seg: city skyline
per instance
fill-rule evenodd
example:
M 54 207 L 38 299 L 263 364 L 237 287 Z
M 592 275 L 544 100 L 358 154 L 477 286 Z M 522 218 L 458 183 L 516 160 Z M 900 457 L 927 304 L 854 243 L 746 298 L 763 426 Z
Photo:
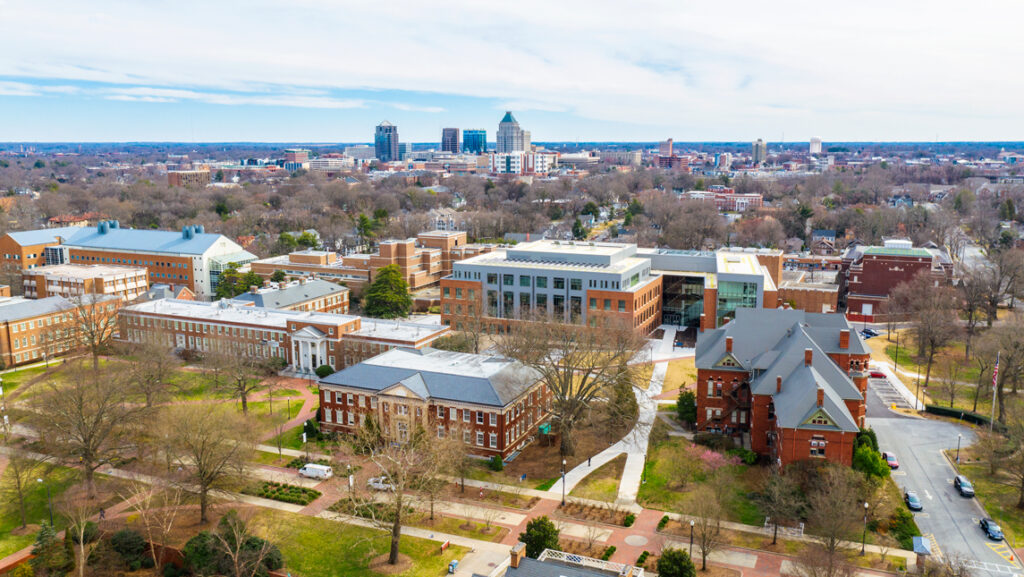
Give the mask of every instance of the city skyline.
M 504 110 L 511 110 L 537 141 L 656 141 L 672 136 L 681 141 L 806 141 L 814 135 L 833 141 L 987 141 L 1020 139 L 1014 128 L 1023 124 L 1013 98 L 1024 86 L 1024 79 L 1006 72 L 1024 55 L 1024 46 L 1006 41 L 1024 6 L 1007 1 L 984 11 L 965 11 L 948 1 L 929 5 L 929 9 L 872 2 L 855 11 L 826 6 L 809 11 L 792 1 L 765 8 L 753 2 L 724 14 L 713 5 L 682 6 L 652 1 L 627 12 L 612 3 L 565 3 L 545 10 L 451 1 L 442 8 L 398 1 L 383 8 L 354 4 L 343 7 L 311 0 L 292 10 L 271 2 L 255 2 L 244 11 L 218 5 L 203 5 L 204 19 L 192 18 L 199 6 L 186 1 L 173 11 L 130 2 L 108 1 L 102 8 L 59 0 L 32 3 L 7 0 L 0 26 L 0 48 L 16 57 L 0 63 L 0 141 L 366 142 L 383 118 L 399 126 L 409 142 L 439 142 L 442 127 L 484 127 L 493 133 Z M 985 78 L 984 90 L 962 78 Z M 346 30 L 344 46 L 337 44 L 337 29 Z M 425 29 L 449 31 L 443 34 L 422 34 Z

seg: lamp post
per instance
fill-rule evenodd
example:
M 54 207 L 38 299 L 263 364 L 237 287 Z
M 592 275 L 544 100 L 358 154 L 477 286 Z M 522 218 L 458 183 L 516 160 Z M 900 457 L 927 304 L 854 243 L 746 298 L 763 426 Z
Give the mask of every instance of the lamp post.
M 49 519 L 51 528 L 54 526 L 53 521 L 53 515 L 51 494 L 49 485 L 45 484 L 42 478 L 37 478 L 37 483 L 43 483 L 46 488 L 47 492 L 47 496 L 49 515 Z
M 862 538 L 862 549 L 859 555 L 864 556 L 866 553 L 866 534 L 868 515 L 869 503 L 865 501 L 864 506 L 865 513 L 864 514 L 864 526 Z
M 962 437 L 962 434 L 958 434 L 958 441 L 956 453 L 956 458 L 955 460 L 958 465 L 959 463 L 959 454 Z
M 690 543 L 689 554 L 692 561 L 693 539 L 695 522 L 692 518 L 690 521 Z
M 562 461 L 562 468 L 561 472 L 562 480 L 562 498 L 561 505 L 565 507 L 566 501 L 566 484 L 565 484 L 566 466 L 567 462 L 564 458 Z
M 48 356 L 46 352 L 43 352 L 42 355 L 44 359 L 44 362 L 46 365 L 47 370 L 49 366 L 48 363 Z

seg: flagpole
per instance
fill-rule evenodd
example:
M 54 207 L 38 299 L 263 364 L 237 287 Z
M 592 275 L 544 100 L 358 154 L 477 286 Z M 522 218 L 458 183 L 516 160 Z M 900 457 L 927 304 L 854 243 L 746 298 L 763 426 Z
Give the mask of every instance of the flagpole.
M 997 357 L 993 374 L 993 378 L 992 382 L 993 392 L 991 412 L 990 423 L 990 432 L 994 431 L 993 430 L 995 418 L 996 397 L 997 387 L 997 380 L 999 368 L 999 358 L 1000 352 L 997 350 Z

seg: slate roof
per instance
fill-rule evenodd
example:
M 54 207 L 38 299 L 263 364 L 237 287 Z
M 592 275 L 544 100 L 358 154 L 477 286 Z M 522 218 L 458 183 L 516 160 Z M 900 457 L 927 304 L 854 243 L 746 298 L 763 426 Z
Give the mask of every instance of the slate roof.
M 304 285 L 298 282 L 289 283 L 283 290 L 275 285 L 270 288 L 259 289 L 257 294 L 247 292 L 233 298 L 237 301 L 251 302 L 257 307 L 280 309 L 288 307 L 314 299 L 345 292 L 350 289 L 334 283 L 320 279 L 307 280 Z
M 15 232 L 9 233 L 9 236 L 22 247 L 36 245 L 56 243 L 58 237 L 66 240 L 70 237 L 85 230 L 83 227 L 60 227 L 58 228 L 52 228 Z
M 396 348 L 382 354 L 332 374 L 320 381 L 322 385 L 337 385 L 379 392 L 401 384 L 422 398 L 461 402 L 498 407 L 503 407 L 511 403 L 536 383 L 541 377 L 538 372 L 518 362 L 499 357 L 429 349 Z
M 199 255 L 204 253 L 219 240 L 224 237 L 220 234 L 206 233 L 196 233 L 190 238 L 185 238 L 181 231 L 113 228 L 101 235 L 96 227 L 89 228 L 78 228 L 76 234 L 65 240 L 64 244 L 75 247 L 123 250 L 140 250 L 148 252 Z
M 0 299 L 0 322 L 14 322 L 75 308 L 77 304 L 61 296 L 55 296 L 39 299 L 26 299 L 22 297 L 9 297 Z M 119 297 L 112 295 L 87 295 L 92 299 L 101 302 L 109 300 L 118 300 Z
M 518 568 L 509 567 L 503 577 L 614 577 L 613 573 L 592 568 L 579 567 L 561 563 L 539 561 L 531 558 L 523 558 L 520 562 Z
M 727 335 L 733 338 L 732 355 L 742 368 L 738 369 L 751 374 L 751 392 L 756 395 L 772 395 L 779 426 L 787 428 L 830 428 L 803 424 L 817 412 L 817 389 L 824 391 L 823 409 L 838 427 L 845 431 L 858 431 L 856 421 L 846 408 L 844 400 L 861 400 L 862 396 L 845 371 L 828 357 L 828 353 L 870 354 L 859 335 L 842 314 L 809 313 L 797 310 L 739 308 L 735 319 L 719 329 L 704 331 L 698 335 L 696 365 L 697 369 L 712 369 L 726 355 L 725 342 Z M 850 343 L 847 349 L 839 348 L 839 332 L 844 329 L 850 331 Z M 806 367 L 804 359 L 806 349 L 812 350 L 812 364 Z M 783 379 L 782 393 L 776 393 L 777 376 Z

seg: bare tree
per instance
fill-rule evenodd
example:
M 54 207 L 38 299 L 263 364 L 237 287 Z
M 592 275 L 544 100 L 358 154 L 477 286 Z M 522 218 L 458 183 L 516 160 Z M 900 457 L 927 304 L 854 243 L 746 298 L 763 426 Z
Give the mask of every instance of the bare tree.
M 130 344 L 124 351 L 124 356 L 128 361 L 129 385 L 131 392 L 143 396 L 147 408 L 167 398 L 172 387 L 170 380 L 175 370 L 181 363 L 169 348 L 163 344 L 148 342 Z
M 1014 447 L 1010 440 L 998 433 L 990 433 L 986 431 L 978 431 L 976 439 L 972 446 L 972 450 L 979 460 L 988 463 L 989 476 L 996 477 L 1002 469 L 1005 462 L 1013 453 Z
M 1017 249 L 1003 249 L 988 252 L 989 264 L 984 268 L 987 272 L 986 295 L 986 303 L 987 323 L 990 328 L 997 318 L 998 308 L 1018 290 L 1021 278 L 1024 273 L 1024 252 Z
M 758 497 L 758 502 L 762 510 L 768 517 L 773 527 L 773 545 L 777 543 L 778 530 L 780 523 L 790 522 L 798 517 L 804 503 L 796 483 L 786 472 L 779 467 L 773 465 L 771 474 L 765 478 Z
M 26 500 L 44 463 L 25 455 L 18 450 L 11 448 L 7 455 L 8 463 L 0 485 L 0 495 L 7 507 L 13 507 L 17 509 L 21 522 L 21 528 L 25 528 L 27 524 Z
M 265 364 L 258 358 L 239 353 L 214 353 L 207 356 L 204 360 L 204 365 L 218 367 L 219 373 L 223 380 L 219 380 L 217 387 L 240 401 L 243 414 L 248 414 L 248 397 L 262 387 L 262 381 L 260 377 L 266 370 Z
M 62 497 L 58 507 L 62 515 L 67 521 L 67 530 L 71 535 L 75 545 L 76 557 L 76 565 L 78 577 L 83 577 L 88 557 L 96 541 L 95 536 L 89 535 L 89 528 L 91 520 L 99 511 L 99 505 L 91 494 L 91 490 L 87 487 L 76 487 L 66 492 Z
M 627 363 L 639 352 L 643 341 L 632 328 L 617 319 L 612 319 L 587 327 L 544 317 L 532 317 L 527 321 L 514 322 L 499 343 L 499 350 L 507 357 L 516 359 L 537 371 L 551 395 L 551 412 L 560 437 L 560 453 L 563 457 L 575 454 L 574 431 L 585 419 L 595 399 L 608 396 L 611 386 L 632 374 L 635 378 L 635 369 Z M 623 375 L 622 366 L 628 374 Z
M 837 567 L 841 559 L 841 543 L 854 534 L 863 513 L 863 501 L 859 498 L 856 472 L 841 466 L 827 466 L 821 470 L 814 486 L 807 498 L 807 516 L 809 525 L 829 560 L 829 567 Z
M 126 486 L 120 497 L 129 504 L 132 511 L 137 515 L 146 540 L 150 544 L 149 551 L 154 562 L 155 572 L 162 575 L 163 553 L 176 520 L 183 504 L 183 493 L 180 488 L 172 485 L 158 487 L 132 479 Z
M 853 577 L 857 573 L 855 567 L 840 555 L 832 554 L 824 547 L 819 544 L 814 544 L 802 553 L 794 562 L 794 567 L 797 577 Z
M 950 408 L 954 407 L 957 396 L 964 386 L 959 380 L 962 362 L 954 357 L 943 357 L 939 363 L 939 380 L 936 387 L 938 393 L 937 397 L 948 399 Z
M 955 292 L 950 288 L 942 285 L 927 271 L 923 271 L 910 281 L 900 284 L 894 289 L 892 298 L 898 302 L 905 303 L 905 309 L 909 312 L 918 349 L 918 357 L 925 359 L 926 369 L 924 385 L 928 385 L 935 356 L 939 350 L 955 337 L 959 329 L 956 318 L 957 305 Z
M 226 561 L 227 569 L 226 573 L 228 577 L 255 577 L 266 572 L 268 561 L 274 556 L 279 556 L 276 547 L 267 540 L 253 536 L 250 530 L 248 522 L 232 510 L 222 518 L 217 531 L 211 533 L 215 541 L 216 548 L 223 554 Z
M 701 555 L 701 571 L 706 570 L 706 562 L 709 555 L 724 544 L 721 534 L 721 522 L 722 510 L 721 505 L 713 491 L 704 489 L 697 493 L 693 506 L 695 542 Z
M 213 404 L 186 404 L 167 407 L 161 416 L 159 429 L 171 459 L 177 463 L 183 474 L 181 481 L 186 489 L 198 493 L 200 502 L 200 522 L 207 522 L 210 492 L 215 489 L 227 486 L 243 476 L 245 464 L 254 447 L 251 427 L 244 418 L 229 408 Z
M 997 419 L 1001 424 L 1005 422 L 1007 409 L 1006 396 L 1007 384 L 1011 387 L 1014 393 L 1017 391 L 1021 375 L 1024 370 L 1024 341 L 1021 337 L 1024 332 L 1024 314 L 1014 313 L 1007 318 L 1005 322 L 988 330 L 978 342 L 976 356 L 987 356 L 993 365 L 998 355 L 999 363 L 999 370 L 996 382 Z M 992 378 L 990 372 L 987 378 Z
M 988 283 L 988 270 L 983 266 L 976 265 L 972 266 L 961 265 L 960 270 L 960 278 L 957 288 L 959 293 L 961 310 L 965 321 L 965 357 L 970 359 L 972 340 L 976 333 L 976 329 L 987 309 Z
M 47 383 L 44 392 L 33 399 L 33 413 L 30 418 L 50 452 L 66 461 L 79 465 L 83 470 L 86 485 L 90 498 L 95 496 L 94 473 L 100 467 L 122 456 L 136 444 L 140 432 L 136 426 L 147 412 L 144 408 L 127 404 L 127 380 L 123 373 L 114 369 L 94 370 L 79 366 L 70 372 L 77 376 L 63 384 Z
M 93 370 L 99 370 L 99 357 L 107 348 L 118 329 L 118 317 L 116 313 L 121 301 L 114 296 L 86 294 L 69 299 L 75 307 L 72 311 L 73 319 L 72 335 L 77 344 L 89 351 L 92 358 Z

